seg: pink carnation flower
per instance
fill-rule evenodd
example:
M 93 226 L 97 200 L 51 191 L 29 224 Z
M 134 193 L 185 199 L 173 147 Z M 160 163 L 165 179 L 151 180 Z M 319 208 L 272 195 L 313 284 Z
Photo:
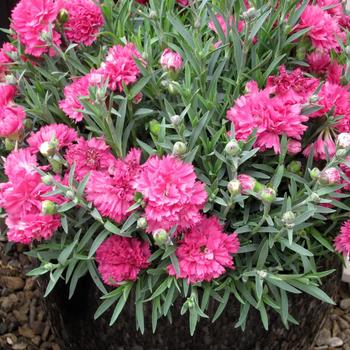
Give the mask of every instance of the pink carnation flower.
M 342 17 L 344 13 L 343 9 L 342 0 L 318 0 L 316 1 L 318 6 L 323 8 L 327 8 L 326 11 L 328 13 L 334 18 L 338 21 Z
M 176 225 L 178 225 L 178 230 L 189 228 L 200 220 L 200 215 L 199 210 L 203 208 L 207 197 L 204 184 L 200 182 L 196 181 L 196 175 L 192 165 L 184 162 L 172 156 L 167 156 L 160 158 L 155 156 L 148 159 L 146 163 L 142 166 L 142 171 L 135 181 L 135 190 L 143 195 L 146 204 L 145 213 L 148 225 L 148 233 L 161 229 L 169 230 Z
M 105 240 L 96 251 L 96 260 L 98 264 L 98 269 L 104 283 L 108 285 L 115 286 L 124 281 L 136 280 L 141 269 L 146 269 L 149 265 L 148 259 L 151 255 L 150 248 L 147 242 L 143 242 L 135 238 L 122 237 L 114 234 Z
M 0 85 L 0 106 L 5 106 L 9 104 L 15 96 L 17 89 L 15 85 L 1 84 Z
M 134 195 L 135 191 L 133 185 L 135 177 L 140 169 L 141 150 L 132 149 L 124 160 L 115 160 L 113 165 L 109 167 L 108 171 L 92 171 L 86 188 L 87 199 L 93 203 L 103 216 L 106 216 L 112 219 L 118 223 L 122 222 L 130 213 L 126 212 L 134 202 Z
M 241 185 L 242 192 L 243 194 L 247 194 L 248 191 L 254 191 L 254 189 L 257 183 L 256 179 L 248 175 L 244 174 L 240 174 L 237 178 L 239 181 Z
M 24 128 L 23 122 L 26 115 L 23 107 L 14 105 L 2 106 L 0 104 L 0 137 L 17 138 L 18 136 Z
M 316 50 L 311 53 L 307 55 L 306 60 L 310 67 L 309 68 L 310 71 L 315 73 L 322 74 L 326 72 L 331 62 L 329 52 L 325 50 Z
M 142 58 L 140 54 L 137 50 L 134 44 L 129 43 L 125 46 L 117 45 L 110 48 L 108 54 L 104 63 L 102 63 L 100 71 L 104 78 L 104 81 L 108 79 L 109 83 L 109 88 L 113 91 L 117 90 L 122 93 L 123 89 L 123 83 L 127 86 L 136 82 L 140 74 L 140 71 L 135 62 L 134 57 L 142 61 Z
M 3 80 L 5 75 L 8 70 L 9 66 L 13 61 L 13 60 L 10 55 L 15 52 L 17 52 L 17 48 L 13 45 L 10 43 L 4 43 L 1 49 L 0 50 L 0 80 Z
M 309 156 L 310 152 L 311 145 L 313 145 L 314 149 L 314 159 L 317 160 L 321 159 L 323 160 L 327 159 L 327 154 L 325 150 L 326 149 L 330 157 L 334 157 L 336 150 L 336 145 L 332 137 L 329 133 L 330 132 L 324 132 L 326 133 L 321 133 L 318 137 L 315 142 L 307 146 L 303 152 L 303 154 L 307 157 Z
M 37 132 L 33 133 L 28 137 L 27 142 L 29 145 L 29 149 L 34 153 L 39 152 L 41 145 L 45 142 L 49 142 L 56 138 L 58 142 L 57 150 L 59 150 L 70 145 L 74 141 L 78 138 L 77 134 L 75 130 L 69 127 L 64 124 L 51 124 L 46 126 L 41 127 Z
M 25 46 L 25 53 L 38 57 L 46 53 L 54 55 L 55 51 L 48 43 L 43 40 L 43 36 L 52 34 L 52 38 L 50 39 L 56 46 L 60 46 L 61 41 L 59 33 L 55 29 L 55 21 L 60 9 L 60 1 L 52 0 L 21 0 L 14 9 L 12 13 L 12 28 L 16 33 L 20 42 Z
M 104 23 L 104 19 L 100 7 L 95 4 L 92 0 L 66 0 L 64 6 L 68 12 L 68 20 L 64 26 L 65 33 L 68 39 L 72 42 L 77 43 L 81 43 L 88 46 L 92 44 L 95 40 L 100 30 Z
M 336 237 L 335 242 L 335 249 L 339 252 L 347 256 L 350 254 L 350 220 L 346 220 L 343 224 L 340 230 L 340 234 Z
M 82 121 L 84 117 L 83 113 L 81 112 L 84 108 L 79 99 L 83 97 L 89 96 L 89 88 L 92 84 L 91 80 L 91 76 L 89 74 L 74 80 L 70 85 L 69 85 L 64 88 L 64 99 L 59 102 L 59 107 L 72 119 L 76 122 Z
M 257 130 L 255 146 L 259 147 L 261 151 L 271 148 L 273 148 L 276 154 L 280 152 L 280 135 L 285 135 L 295 139 L 300 140 L 304 132 L 308 127 L 302 123 L 307 121 L 308 117 L 301 114 L 301 105 L 286 103 L 283 98 L 276 97 L 270 98 L 271 89 L 267 89 L 259 91 L 256 82 L 250 82 L 248 85 L 249 93 L 237 99 L 234 106 L 227 112 L 227 118 L 232 121 L 235 127 L 236 135 L 237 140 L 241 140 L 246 141 L 255 128 Z
M 316 5 L 308 5 L 303 12 L 300 18 L 299 24 L 297 26 L 298 30 L 311 27 L 310 31 L 306 34 L 311 40 L 312 44 L 315 48 L 326 49 L 326 50 L 333 49 L 339 49 L 339 44 L 337 40 L 345 41 L 345 34 L 341 30 L 338 24 L 336 19 L 320 7 Z
M 320 175 L 320 181 L 325 184 L 338 184 L 341 182 L 341 178 L 340 173 L 338 169 L 334 167 L 332 167 L 322 171 Z
M 289 154 L 291 155 L 295 155 L 301 152 L 302 148 L 300 141 L 292 140 L 294 139 L 289 139 L 287 145 L 287 149 Z
M 225 273 L 225 268 L 234 269 L 232 254 L 237 253 L 239 246 L 239 242 L 236 234 L 225 234 L 217 218 L 215 217 L 207 218 L 202 216 L 201 221 L 184 234 L 184 238 L 180 243 L 176 253 L 179 263 L 180 274 L 177 276 L 174 266 L 170 265 L 168 271 L 170 275 L 176 275 L 177 278 L 187 278 L 189 283 L 195 283 L 203 281 L 210 281 L 220 276 Z
M 227 25 L 228 23 L 229 27 L 232 27 L 233 21 L 234 19 L 232 15 L 226 20 L 228 21 L 226 24 L 226 21 L 224 17 L 220 15 L 215 15 L 216 19 L 222 30 L 225 35 L 227 35 L 228 31 Z M 210 21 L 208 25 L 209 29 L 213 30 L 217 35 L 218 33 L 217 29 L 214 22 L 214 21 Z
M 94 138 L 87 140 L 80 138 L 76 144 L 72 144 L 69 146 L 65 157 L 69 165 L 72 166 L 75 162 L 75 174 L 78 181 L 80 181 L 91 171 L 99 171 L 106 172 L 110 167 L 114 165 L 115 159 L 111 152 L 109 147 L 102 138 Z
M 182 67 L 183 61 L 182 63 L 182 58 L 180 54 L 171 50 L 172 49 L 166 48 L 163 52 L 160 59 L 160 63 L 163 68 L 163 69 L 168 70 L 179 71 Z

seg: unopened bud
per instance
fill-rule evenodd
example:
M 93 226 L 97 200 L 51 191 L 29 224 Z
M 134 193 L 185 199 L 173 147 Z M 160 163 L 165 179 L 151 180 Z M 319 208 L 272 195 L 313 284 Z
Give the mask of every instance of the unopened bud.
M 314 168 L 313 169 L 309 171 L 311 179 L 314 180 L 318 180 L 320 176 L 321 171 L 317 168 L 316 167 Z
M 156 120 L 154 119 L 150 121 L 149 126 L 150 124 L 150 129 L 151 133 L 155 136 L 158 136 L 160 131 L 161 126 L 159 122 Z
M 170 117 L 171 123 L 175 126 L 176 126 L 180 123 L 181 119 L 181 116 L 179 115 L 174 115 Z
M 242 15 L 244 19 L 247 19 L 255 17 L 257 13 L 256 9 L 253 7 L 249 8 L 246 12 L 245 10 Z
M 260 197 L 262 201 L 262 202 L 267 203 L 272 203 L 276 198 L 276 192 L 274 189 L 266 187 L 267 188 L 263 188 L 260 192 Z
M 337 140 L 337 146 L 342 149 L 346 149 L 350 148 L 350 133 L 342 133 L 338 135 Z
M 169 237 L 168 236 L 168 232 L 163 229 L 159 229 L 155 231 L 152 234 L 156 244 L 159 246 L 161 246 L 167 243 Z
M 65 195 L 68 199 L 73 199 L 75 198 L 75 194 L 74 191 L 70 190 L 68 190 Z
M 143 217 L 142 217 L 138 219 L 137 222 L 137 228 L 140 229 L 146 229 L 147 227 L 147 220 Z
M 241 149 L 238 142 L 234 140 L 232 140 L 228 142 L 225 147 L 225 151 L 228 155 L 232 156 L 236 156 L 241 150 Z
M 170 82 L 167 87 L 168 91 L 171 95 L 175 95 L 177 92 L 175 85 L 171 82 Z
M 178 141 L 180 142 L 176 142 L 173 147 L 173 154 L 176 155 L 180 155 L 180 156 L 186 153 L 187 149 L 186 144 L 182 142 Z
M 55 203 L 49 200 L 44 200 L 42 203 L 42 214 L 47 215 L 52 215 L 57 213 L 57 208 Z
M 43 182 L 46 185 L 52 185 L 53 183 L 53 176 L 51 175 L 45 175 L 41 177 L 42 184 Z
M 7 151 L 12 151 L 15 147 L 15 143 L 11 140 L 8 138 L 7 138 L 4 140 L 5 148 Z
M 267 276 L 268 275 L 266 271 L 262 270 L 257 270 L 256 273 L 258 276 L 259 277 L 262 279 L 265 279 Z
M 300 172 L 302 168 L 302 163 L 299 161 L 293 161 L 289 163 L 287 169 L 291 172 L 296 174 Z
M 40 153 L 45 157 L 54 155 L 56 152 L 58 144 L 58 140 L 54 137 L 51 141 L 46 141 L 41 144 L 39 148 Z
M 157 12 L 153 10 L 150 10 L 148 18 L 149 17 L 150 19 L 154 19 L 157 18 Z
M 288 211 L 284 213 L 282 217 L 282 221 L 285 225 L 288 228 L 292 228 L 294 225 L 295 218 L 296 218 L 295 214 L 291 211 Z
M 66 23 L 68 21 L 69 15 L 68 11 L 65 9 L 61 9 L 58 14 L 57 18 L 59 23 L 62 24 Z
M 241 190 L 242 190 L 240 181 L 237 178 L 236 180 L 232 180 L 228 183 L 227 188 L 229 192 L 232 196 L 236 196 L 240 194 L 241 194 Z
M 317 193 L 313 192 L 313 194 L 312 192 L 309 198 L 311 202 L 318 203 L 320 202 L 320 197 Z
M 339 170 L 333 167 L 332 167 L 322 171 L 319 177 L 319 182 L 322 184 L 326 185 L 335 184 L 339 184 L 341 179 L 340 175 Z

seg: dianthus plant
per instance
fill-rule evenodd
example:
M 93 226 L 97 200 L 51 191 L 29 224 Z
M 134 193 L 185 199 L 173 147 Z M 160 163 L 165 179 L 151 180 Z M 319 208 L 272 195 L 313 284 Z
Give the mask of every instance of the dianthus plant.
M 333 271 L 318 271 L 335 252 L 346 258 L 350 251 L 350 222 L 343 223 L 349 213 L 350 167 L 348 156 L 350 148 L 349 38 L 350 20 L 341 0 L 212 0 L 157 0 L 143 1 L 121 0 L 21 0 L 13 11 L 8 41 L 0 51 L 0 123 L 1 149 L 4 161 L 0 201 L 9 241 L 28 245 L 29 255 L 38 259 L 40 266 L 29 273 L 34 276 L 50 274 L 46 294 L 50 293 L 58 281 L 64 280 L 72 296 L 82 276 L 89 274 L 101 292 L 102 300 L 95 317 L 114 307 L 111 324 L 115 323 L 126 302 L 135 304 L 137 328 L 144 332 L 144 307 L 151 303 L 153 331 L 162 315 L 170 317 L 174 305 L 182 305 L 181 313 L 189 315 L 192 335 L 200 318 L 218 319 L 231 298 L 241 305 L 241 314 L 231 316 L 244 329 L 249 309 L 258 309 L 266 329 L 270 312 L 278 312 L 285 325 L 297 322 L 288 311 L 290 294 L 307 293 L 330 304 L 332 300 L 320 289 L 321 279 Z M 208 312 L 210 303 L 217 307 L 214 314 Z

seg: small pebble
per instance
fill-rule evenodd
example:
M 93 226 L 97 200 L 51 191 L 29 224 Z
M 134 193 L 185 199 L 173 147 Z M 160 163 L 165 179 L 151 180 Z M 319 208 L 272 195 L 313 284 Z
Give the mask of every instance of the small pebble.
M 327 343 L 330 347 L 335 347 L 333 348 L 341 347 L 343 344 L 343 340 L 337 337 L 333 337 L 329 339 Z
M 348 310 L 350 307 L 350 298 L 346 298 L 346 299 L 341 300 L 340 305 L 341 309 L 346 310 Z

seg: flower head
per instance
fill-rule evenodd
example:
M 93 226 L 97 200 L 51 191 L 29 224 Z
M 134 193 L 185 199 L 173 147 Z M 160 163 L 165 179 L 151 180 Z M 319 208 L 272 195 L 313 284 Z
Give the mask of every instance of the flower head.
M 10 43 L 4 43 L 1 49 L 0 50 L 0 80 L 2 80 L 8 70 L 9 66 L 13 61 L 14 60 L 10 57 L 11 53 L 17 52 L 17 48 L 13 45 Z
M 101 171 L 103 172 L 108 171 L 109 168 L 114 165 L 115 159 L 111 152 L 109 147 L 102 138 L 93 138 L 87 141 L 81 137 L 77 142 L 77 143 L 69 145 L 65 157 L 69 165 L 71 166 L 75 163 L 75 174 L 78 181 L 80 181 L 91 171 Z
M 57 150 L 59 150 L 70 145 L 74 141 L 78 138 L 77 134 L 75 130 L 69 127 L 64 124 L 52 124 L 45 126 L 41 127 L 37 132 L 33 133 L 28 137 L 27 142 L 29 144 L 29 148 L 33 153 L 40 152 L 40 146 L 45 142 L 49 142 L 55 139 L 58 141 Z
M 172 49 L 166 48 L 163 52 L 160 59 L 160 63 L 163 68 L 163 69 L 168 70 L 179 71 L 182 67 L 183 61 L 182 63 L 182 58 L 180 54 L 171 50 Z
M 0 106 L 0 137 L 16 138 L 20 132 L 24 129 L 23 121 L 24 121 L 26 115 L 24 109 L 20 106 L 13 105 L 13 106 Z
M 134 189 L 142 194 L 146 204 L 145 209 L 146 218 L 148 223 L 148 231 L 151 232 L 160 229 L 170 230 L 173 226 L 178 225 L 179 230 L 190 227 L 200 220 L 199 210 L 204 206 L 207 196 L 203 183 L 196 181 L 196 175 L 192 165 L 186 163 L 173 156 L 167 156 L 160 158 L 154 156 L 148 159 L 146 163 L 142 166 L 142 170 L 136 179 Z
M 216 217 L 201 217 L 200 221 L 184 234 L 184 238 L 180 242 L 176 253 L 179 263 L 180 274 L 177 276 L 174 266 L 170 265 L 168 271 L 170 275 L 176 275 L 177 278 L 187 278 L 189 283 L 195 283 L 203 281 L 210 281 L 220 276 L 225 273 L 225 268 L 234 269 L 232 254 L 237 253 L 239 246 L 239 242 L 236 234 L 227 234 L 223 232 L 222 227 Z
M 132 149 L 124 160 L 115 160 L 112 166 L 109 166 L 108 171 L 91 171 L 88 183 L 86 189 L 87 199 L 93 203 L 103 216 L 106 216 L 114 220 L 119 223 L 123 221 L 129 215 L 128 210 L 130 206 L 134 203 L 134 195 L 135 191 L 133 187 L 135 178 L 140 169 L 140 164 L 141 150 Z M 105 162 L 105 166 L 110 165 Z
M 0 106 L 5 106 L 9 104 L 15 96 L 17 89 L 15 85 L 1 84 L 0 85 Z
M 109 88 L 114 91 L 117 90 L 121 92 L 123 91 L 123 83 L 127 86 L 136 82 L 140 74 L 140 71 L 136 64 L 134 59 L 136 58 L 142 61 L 142 58 L 140 54 L 137 50 L 134 44 L 129 43 L 124 46 L 120 45 L 113 46 L 109 49 L 108 54 L 105 61 L 101 66 L 100 71 L 104 78 L 104 81 L 108 79 L 109 84 Z
M 325 132 L 327 133 L 321 133 L 318 137 L 315 142 L 309 145 L 304 149 L 303 154 L 308 157 L 310 153 L 311 146 L 313 145 L 314 157 L 315 160 L 321 159 L 323 160 L 327 159 L 327 152 L 330 157 L 334 157 L 336 150 L 336 146 L 335 142 L 330 134 L 331 133 Z
M 123 237 L 117 235 L 113 235 L 105 240 L 96 251 L 96 260 L 98 264 L 98 270 L 102 277 L 103 282 L 108 285 L 116 286 L 121 282 L 131 280 L 136 280 L 141 269 L 146 269 L 149 265 L 148 260 L 151 254 L 149 246 L 147 242 L 143 242 L 135 238 Z
M 50 41 L 57 46 L 60 46 L 61 41 L 59 33 L 55 29 L 55 21 L 60 9 L 60 0 L 21 0 L 14 9 L 12 13 L 12 27 L 16 33 L 20 42 L 25 46 L 25 53 L 38 57 L 46 53 L 52 55 L 56 54 L 51 45 L 42 37 L 51 35 Z
M 289 139 L 287 145 L 287 149 L 289 154 L 291 155 L 295 155 L 301 152 L 302 148 L 300 141 L 292 140 L 294 139 Z
M 248 190 L 249 191 L 254 191 L 254 189 L 257 183 L 257 180 L 254 178 L 248 175 L 244 174 L 240 174 L 237 178 L 241 184 L 242 192 L 246 194 Z
M 67 37 L 71 42 L 76 43 L 83 44 L 89 46 L 95 41 L 96 37 L 104 23 L 104 19 L 100 7 L 95 4 L 92 0 L 65 0 L 64 6 L 68 13 L 68 19 L 64 26 L 64 30 Z
M 343 224 L 340 230 L 340 234 L 336 237 L 335 242 L 335 247 L 337 251 L 344 254 L 345 255 L 349 255 L 350 253 L 350 220 L 346 220 Z

